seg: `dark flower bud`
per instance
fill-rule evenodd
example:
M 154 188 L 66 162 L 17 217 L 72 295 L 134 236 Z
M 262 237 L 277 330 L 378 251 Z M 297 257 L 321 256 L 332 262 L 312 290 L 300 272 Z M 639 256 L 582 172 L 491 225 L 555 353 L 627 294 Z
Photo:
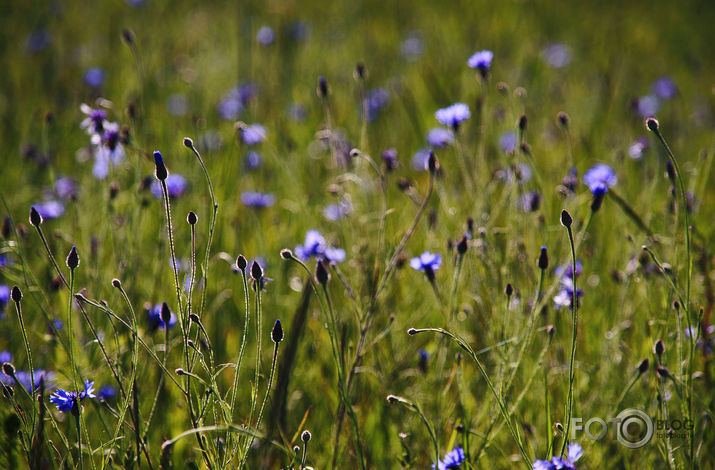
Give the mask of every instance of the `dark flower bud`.
M 402 191 L 406 191 L 412 186 L 411 182 L 407 179 L 403 177 L 399 177 L 401 178 L 398 178 L 397 183 L 398 188 Z
M 237 258 L 236 263 L 237 266 L 240 270 L 245 272 L 245 271 L 247 267 L 247 260 L 243 255 L 239 255 Z
M 7 240 L 10 236 L 12 232 L 12 223 L 10 218 L 8 217 L 4 217 L 2 225 L 2 227 L 0 230 L 0 234 L 4 240 Z
M 555 328 L 553 325 L 549 325 L 546 327 L 546 331 L 550 338 L 551 337 L 552 337 L 555 332 Z
M 41 223 L 42 225 L 43 219 L 42 217 L 39 213 L 34 207 L 31 207 L 29 220 L 32 225 L 36 227 L 38 227 Z
M 665 378 L 669 378 L 671 375 L 669 371 L 666 367 L 658 365 L 656 368 L 657 373 L 660 377 Z
M 427 168 L 429 171 L 431 175 L 433 175 L 437 172 L 439 168 L 439 164 L 434 153 L 435 152 L 430 151 L 427 161 Z
M 511 283 L 507 283 L 505 289 L 505 294 L 510 298 L 513 293 L 513 285 L 512 287 Z
M 664 353 L 665 349 L 664 343 L 660 339 L 655 342 L 653 347 L 653 351 L 656 355 L 660 356 Z
M 192 149 L 194 148 L 194 144 L 191 138 L 187 137 L 186 136 L 183 140 L 183 142 L 184 146 L 190 149 Z
M 312 437 L 311 432 L 308 430 L 304 430 L 301 435 L 301 440 L 305 443 L 307 444 L 310 441 Z
M 673 302 L 673 308 L 677 311 L 679 311 L 680 307 L 680 304 L 677 300 Z
M 113 180 L 110 184 L 109 189 L 109 195 L 111 200 L 115 199 L 118 194 L 119 190 L 119 186 L 117 182 Z
M 548 269 L 549 261 L 547 250 L 547 247 L 543 246 L 542 246 L 540 250 L 540 254 L 538 260 L 538 265 L 539 269 L 544 270 Z
M 666 173 L 669 179 L 675 184 L 676 175 L 674 167 L 671 161 L 667 159 L 666 164 Z
M 182 368 L 177 368 L 176 370 L 175 368 L 175 373 L 180 376 L 184 375 L 185 374 L 185 370 Z
M 522 142 L 519 147 L 522 153 L 526 155 L 531 155 L 531 147 L 528 143 L 524 142 Z
M 318 79 L 318 87 L 317 92 L 319 97 L 321 98 L 325 98 L 327 97 L 329 93 L 329 89 L 327 81 L 324 76 L 319 76 Z
M 285 260 L 289 260 L 294 258 L 292 251 L 289 249 L 282 249 L 280 252 L 281 257 Z
M 155 175 L 158 180 L 163 181 L 168 177 L 168 171 L 164 163 L 163 157 L 159 151 L 155 151 L 153 154 L 155 162 Z
M 295 445 L 292 450 L 297 456 L 300 452 L 300 446 L 296 445 Z
M 131 30 L 127 29 L 123 29 L 121 33 L 122 39 L 129 45 L 133 45 L 134 43 L 134 34 Z
M 508 85 L 504 82 L 498 82 L 496 86 L 497 91 L 501 94 L 504 95 L 506 95 L 508 93 L 509 89 Z
M 659 124 L 658 120 L 652 117 L 648 117 L 650 118 L 647 118 L 645 123 L 647 128 L 648 129 L 653 132 L 657 132 L 659 128 Z
M 196 224 L 198 220 L 196 213 L 190 210 L 187 216 L 187 222 L 192 226 Z
M 16 303 L 20 302 L 23 296 L 22 292 L 18 286 L 14 286 L 11 291 L 11 296 L 12 300 Z
M 465 429 L 463 424 L 460 424 L 456 426 L 456 431 L 459 433 L 463 433 Z
M 254 260 L 251 266 L 251 277 L 256 281 L 260 281 L 263 277 L 264 273 L 262 268 L 258 262 Z
M 388 395 L 386 398 L 389 403 L 394 403 L 398 402 L 398 398 L 396 396 L 392 395 Z
M 277 344 L 281 342 L 284 338 L 284 333 L 280 320 L 276 320 L 273 327 L 271 334 L 271 338 L 273 342 Z
M 360 62 L 358 62 L 355 69 L 354 74 L 354 78 L 357 80 L 363 80 L 365 79 L 367 74 L 367 70 L 364 63 Z
M 360 156 L 360 151 L 356 148 L 354 148 L 350 150 L 349 155 L 352 158 L 356 158 Z
M 110 282 L 112 282 L 112 286 L 119 289 L 120 287 L 121 289 L 121 282 L 119 279 L 115 278 Z
M 569 127 L 570 120 L 569 115 L 564 112 L 559 112 L 557 116 L 559 122 L 562 127 L 567 128 Z
M 408 335 L 412 336 L 416 334 L 417 332 L 418 331 L 414 328 L 409 328 L 407 332 L 408 334 Z
M 330 275 L 323 261 L 319 260 L 316 267 L 316 279 L 320 284 L 325 286 L 330 279 Z
M 522 132 L 526 130 L 527 126 L 527 119 L 526 115 L 521 115 L 518 121 L 518 126 L 519 128 Z
M 649 360 L 646 358 L 639 363 L 637 367 L 640 375 L 641 374 L 646 373 L 649 368 Z
M 593 196 L 590 208 L 593 213 L 597 212 L 601 206 L 606 193 L 606 187 L 597 187 L 593 193 Z
M 166 302 L 163 302 L 162 304 L 160 316 L 165 325 L 169 325 L 171 317 L 171 312 Z
M 191 313 L 189 317 L 191 321 L 191 322 L 195 323 L 200 324 L 200 320 L 198 316 L 195 313 Z
M 457 244 L 457 251 L 459 255 L 463 255 L 467 252 L 468 248 L 468 242 L 466 236 L 463 236 L 459 242 Z
M 16 370 L 13 364 L 9 362 L 5 362 L 2 366 L 3 373 L 11 377 L 15 375 L 15 370 Z
M 567 228 L 570 228 L 572 224 L 573 220 L 570 214 L 567 210 L 563 209 L 561 214 L 560 221 L 563 226 Z
M 70 251 L 66 259 L 66 263 L 68 267 L 72 270 L 76 269 L 79 265 L 80 264 L 80 260 L 75 246 L 73 246 Z
M 473 234 L 474 230 L 474 220 L 472 217 L 468 217 L 467 220 L 467 229 L 470 234 Z

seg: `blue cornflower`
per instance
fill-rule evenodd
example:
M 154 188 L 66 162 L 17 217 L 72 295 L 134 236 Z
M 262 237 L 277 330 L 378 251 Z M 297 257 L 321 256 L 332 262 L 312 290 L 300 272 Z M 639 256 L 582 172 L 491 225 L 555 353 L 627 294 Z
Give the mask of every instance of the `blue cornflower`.
M 12 354 L 8 351 L 0 351 L 0 365 L 6 362 L 11 362 L 12 360 Z
M 574 269 L 572 263 L 568 263 L 567 265 L 563 266 L 558 266 L 554 268 L 554 275 L 560 278 L 564 277 L 573 278 L 574 276 Z M 576 277 L 580 276 L 583 270 L 583 265 L 581 261 L 577 259 L 575 264 L 576 266 L 575 273 Z
M 51 42 L 51 36 L 45 29 L 41 29 L 31 31 L 26 40 L 26 48 L 32 52 L 40 52 L 49 46 Z
M 339 203 L 335 204 L 330 204 L 325 207 L 323 211 L 323 214 L 325 218 L 331 221 L 336 221 L 341 219 L 347 216 L 352 213 L 353 207 L 349 199 L 342 199 Z
M 76 182 L 73 178 L 65 176 L 61 176 L 56 179 L 54 185 L 54 189 L 57 196 L 62 199 L 72 199 L 76 197 L 78 187 Z
M 257 124 L 250 125 L 244 125 L 239 128 L 239 132 L 244 143 L 250 146 L 258 144 L 264 141 L 267 136 L 267 132 L 264 126 Z
M 661 99 L 668 100 L 674 98 L 677 93 L 677 87 L 675 83 L 671 78 L 667 76 L 663 76 L 658 79 L 653 83 L 651 87 L 652 91 L 657 97 Z
M 455 142 L 455 137 L 452 130 L 439 127 L 430 129 L 426 136 L 427 144 L 433 147 L 443 148 Z
M 102 135 L 96 134 L 92 136 L 92 142 L 96 145 L 94 151 L 95 163 L 93 169 L 93 176 L 97 179 L 104 179 L 108 176 L 110 164 L 115 166 L 121 163 L 125 157 L 125 153 L 124 148 L 120 141 L 119 124 L 114 122 L 104 124 L 104 132 Z
M 167 177 L 165 181 L 170 199 L 181 196 L 185 191 L 187 187 L 187 180 L 181 175 L 173 173 Z M 162 189 L 160 181 L 156 180 L 152 182 L 151 192 L 154 197 L 158 199 L 162 198 Z
M 87 130 L 85 131 L 90 135 L 101 135 L 104 131 L 104 126 L 109 122 L 105 121 L 107 116 L 105 111 L 100 109 L 93 109 L 88 105 L 83 103 L 80 107 L 80 110 L 88 116 L 81 122 L 80 127 Z
M 568 277 L 563 277 L 560 282 L 560 290 L 553 298 L 555 305 L 555 309 L 558 309 L 562 307 L 570 307 L 574 299 L 574 283 L 572 279 Z M 577 301 L 583 295 L 583 291 L 577 288 L 575 293 Z
M 512 131 L 508 131 L 501 134 L 499 138 L 499 146 L 503 152 L 510 155 L 514 154 L 516 150 L 517 142 L 517 136 L 516 132 Z
M 256 39 L 261 45 L 267 46 L 273 43 L 275 39 L 275 32 L 271 27 L 267 26 L 262 26 L 258 31 L 256 35 Z
M 251 100 L 257 96 L 258 92 L 258 87 L 255 83 L 247 82 L 249 83 L 240 84 L 232 89 L 224 95 L 217 108 L 219 115 L 226 120 L 234 120 L 239 118 L 243 110 Z
M 4 311 L 4 309 L 8 302 L 9 302 L 11 290 L 10 290 L 9 286 L 5 285 L 0 285 L 0 312 Z
M 554 68 L 561 68 L 569 64 L 571 60 L 571 54 L 569 49 L 565 44 L 551 44 L 544 49 L 542 56 L 545 62 L 550 66 Z
M 420 257 L 415 257 L 410 260 L 410 265 L 413 269 L 426 272 L 431 271 L 435 271 L 441 267 L 442 259 L 440 254 L 433 254 L 428 251 L 426 251 L 419 256 Z
M 532 191 L 522 195 L 521 197 L 517 202 L 518 207 L 526 212 L 533 212 L 538 211 L 539 207 L 540 207 L 541 197 L 540 193 L 537 191 Z
M 69 412 L 78 413 L 79 409 L 79 403 L 86 398 L 95 398 L 94 391 L 94 381 L 90 381 L 85 378 L 84 390 L 79 392 L 69 391 L 62 389 L 57 389 L 50 397 L 50 402 L 56 404 L 58 410 L 64 413 Z
M 545 460 L 535 460 L 533 464 L 533 470 L 557 470 L 561 469 L 576 470 L 575 464 L 583 455 L 582 447 L 576 443 L 569 443 L 567 450 L 567 454 L 566 458 L 554 457 L 549 461 Z
M 400 47 L 400 51 L 404 58 L 409 62 L 414 62 L 424 53 L 424 46 L 419 31 L 412 31 L 402 43 Z
M 468 105 L 461 103 L 456 103 L 448 107 L 437 110 L 435 114 L 437 121 L 444 125 L 452 128 L 455 130 L 459 129 L 460 124 L 471 117 L 470 111 Z
M 618 179 L 616 173 L 610 166 L 603 164 L 598 164 L 590 169 L 584 174 L 583 181 L 595 195 L 597 191 L 603 191 L 607 192 L 608 188 L 612 187 L 617 183 Z
M 307 117 L 308 112 L 307 108 L 303 105 L 299 103 L 293 103 L 288 106 L 287 113 L 288 118 L 293 121 L 300 122 L 304 121 Z
M 161 316 L 163 304 L 157 304 L 148 310 L 148 316 L 149 326 L 150 330 L 163 329 L 166 327 L 165 323 Z M 170 312 L 169 329 L 175 326 L 177 322 L 177 318 L 174 312 Z
M 427 171 L 427 164 L 430 153 L 432 152 L 430 148 L 421 148 L 416 151 L 412 158 L 412 168 L 417 171 Z
M 467 63 L 470 68 L 479 70 L 483 75 L 487 73 L 491 65 L 494 55 L 492 51 L 487 50 L 483 50 L 473 54 L 468 60 Z
M 254 170 L 259 168 L 262 164 L 263 160 L 261 155 L 258 151 L 251 150 L 246 153 L 243 167 L 249 170 Z
M 61 201 L 51 200 L 47 200 L 49 201 L 40 202 L 33 205 L 33 206 L 42 217 L 44 220 L 50 219 L 54 219 L 59 217 L 63 215 L 65 211 L 65 206 Z
M 310 230 L 306 233 L 305 244 L 296 246 L 294 251 L 297 256 L 303 260 L 307 260 L 312 257 L 327 259 L 328 261 L 339 262 L 344 261 L 345 257 L 345 250 L 328 246 L 325 239 L 322 234 L 316 230 Z
M 438 465 L 437 470 L 444 470 L 449 469 L 456 468 L 460 465 L 465 462 L 465 454 L 461 446 L 455 446 L 451 451 L 444 455 L 442 460 L 438 461 Z M 433 464 L 432 466 L 433 470 L 435 468 Z
M 657 96 L 652 95 L 648 95 L 638 99 L 636 106 L 638 112 L 643 118 L 652 117 L 659 111 L 660 104 Z
M 390 98 L 389 92 L 383 88 L 376 88 L 368 91 L 364 100 L 366 112 L 367 110 L 366 117 L 368 122 L 373 122 L 378 116 L 380 111 L 389 104 Z
M 105 385 L 100 388 L 97 392 L 96 396 L 102 401 L 108 401 L 112 400 L 116 397 L 117 393 L 116 389 L 110 385 Z
M 637 160 L 641 159 L 643 157 L 643 153 L 649 148 L 649 141 L 647 137 L 641 136 L 634 141 L 629 147 L 628 151 L 630 158 Z
M 99 88 L 104 82 L 105 76 L 103 69 L 96 67 L 91 67 L 85 72 L 84 79 L 85 83 L 90 86 L 95 88 Z
M 263 193 L 252 191 L 246 191 L 241 194 L 241 200 L 243 204 L 249 207 L 256 208 L 264 208 L 273 206 L 275 202 L 275 195 L 268 193 Z
M 51 371 L 46 371 L 43 369 L 34 369 L 35 391 L 39 386 L 41 381 L 47 386 L 53 386 L 55 379 L 55 374 Z M 20 385 L 22 385 L 29 393 L 31 388 L 32 376 L 28 371 L 20 370 L 15 372 L 15 376 Z
M 387 170 L 387 171 L 391 171 L 398 167 L 399 163 L 398 160 L 398 154 L 396 148 L 390 148 L 383 151 L 381 157 Z

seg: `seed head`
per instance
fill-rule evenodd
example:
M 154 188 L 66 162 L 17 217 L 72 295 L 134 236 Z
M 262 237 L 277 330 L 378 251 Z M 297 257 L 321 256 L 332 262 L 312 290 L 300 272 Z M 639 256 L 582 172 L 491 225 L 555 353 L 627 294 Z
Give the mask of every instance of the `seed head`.
M 184 146 L 190 149 L 192 149 L 194 148 L 194 144 L 191 138 L 187 137 L 186 136 L 183 140 L 183 142 Z
M 662 356 L 665 350 L 665 348 L 664 344 L 662 340 L 658 339 L 654 344 L 653 348 L 653 352 L 658 356 Z
M 113 279 L 112 280 L 112 286 L 119 289 L 120 287 L 121 289 L 121 282 L 119 279 L 115 278 Z
M 650 118 L 647 118 L 645 123 L 648 130 L 652 132 L 657 132 L 659 128 L 659 124 L 658 120 L 652 117 L 648 117 Z
M 508 298 L 509 296 L 510 298 L 513 293 L 513 287 L 511 283 L 507 283 L 505 290 L 505 294 L 506 294 Z
M 417 332 L 418 331 L 414 328 L 409 328 L 407 332 L 408 334 L 408 335 L 412 336 L 416 334 Z
M 66 263 L 68 267 L 72 270 L 76 269 L 79 265 L 80 264 L 80 260 L 75 246 L 73 246 L 70 251 L 66 259 Z
M 5 374 L 11 377 L 15 375 L 15 370 L 16 370 L 13 364 L 9 362 L 6 362 L 2 364 L 2 369 Z
M 320 98 L 327 98 L 327 97 L 329 93 L 329 89 L 327 81 L 324 76 L 319 76 L 318 79 L 318 86 L 317 93 Z
M 11 296 L 12 300 L 16 303 L 20 302 L 23 296 L 22 292 L 18 286 L 14 286 L 11 291 Z
M 526 115 L 521 115 L 519 119 L 518 124 L 519 129 L 523 132 L 526 130 L 527 126 L 527 119 Z
M 271 338 L 273 342 L 277 344 L 281 342 L 284 338 L 284 332 L 280 321 L 279 319 L 275 321 L 271 334 Z
M 135 40 L 134 38 L 134 34 L 131 30 L 127 29 L 123 29 L 121 33 L 122 37 L 123 40 L 129 45 L 133 45 Z
M 637 367 L 640 375 L 641 374 L 646 373 L 649 368 L 649 362 L 648 358 L 645 358 L 639 363 Z
M 285 260 L 289 260 L 294 258 L 292 251 L 289 249 L 282 249 L 280 252 L 281 257 Z
M 660 377 L 665 378 L 669 378 L 671 375 L 669 371 L 666 367 L 659 365 L 656 368 L 657 373 Z
M 569 127 L 570 120 L 569 115 L 564 112 L 559 112 L 557 116 L 559 122 L 562 127 L 567 128 Z

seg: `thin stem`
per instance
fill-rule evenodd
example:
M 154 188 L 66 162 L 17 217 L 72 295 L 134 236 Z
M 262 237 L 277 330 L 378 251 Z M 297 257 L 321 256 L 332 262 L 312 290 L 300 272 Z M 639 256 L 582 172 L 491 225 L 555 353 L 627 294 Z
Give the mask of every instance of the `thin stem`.
M 436 469 L 439 465 L 440 458 L 438 442 L 434 428 L 430 423 L 417 403 L 400 396 L 390 395 L 387 397 L 388 403 L 399 403 L 418 414 L 425 425 L 432 442 L 435 455 L 433 466 Z
M 21 331 L 26 352 L 28 359 L 28 363 L 31 381 L 31 390 L 33 395 L 36 388 L 34 375 L 34 371 L 31 351 L 25 327 L 23 318 L 21 304 L 18 300 L 15 304 L 16 310 L 18 317 Z M 33 411 L 32 415 L 33 419 L 33 427 L 35 420 L 35 408 L 33 402 Z
M 566 227 L 568 233 L 572 257 L 572 271 L 573 293 L 571 301 L 572 323 L 572 334 L 571 349 L 569 367 L 569 383 L 567 403 L 566 421 L 566 433 L 562 444 L 561 455 L 565 452 L 570 429 L 573 406 L 573 401 L 575 372 L 574 368 L 576 344 L 577 332 L 577 324 L 578 298 L 576 280 L 576 262 L 575 247 L 571 225 Z

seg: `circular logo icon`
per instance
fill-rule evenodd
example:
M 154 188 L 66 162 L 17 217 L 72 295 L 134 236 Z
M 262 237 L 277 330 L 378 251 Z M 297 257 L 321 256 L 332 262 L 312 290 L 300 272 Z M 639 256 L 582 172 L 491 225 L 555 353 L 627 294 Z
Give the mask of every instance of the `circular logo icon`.
M 654 427 L 652 419 L 643 411 L 635 408 L 629 408 L 620 412 L 614 421 L 616 422 L 616 434 L 618 442 L 624 446 L 633 449 L 640 448 L 649 443 L 654 433 Z

